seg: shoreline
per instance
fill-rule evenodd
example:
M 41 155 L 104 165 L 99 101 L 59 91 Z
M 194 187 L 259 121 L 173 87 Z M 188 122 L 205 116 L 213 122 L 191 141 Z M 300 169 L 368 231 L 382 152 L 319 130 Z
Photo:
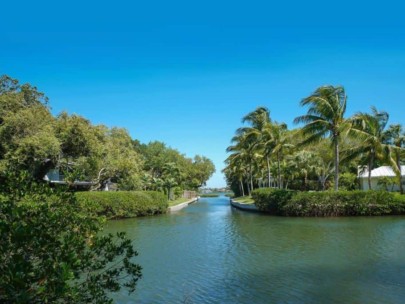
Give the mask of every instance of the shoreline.
M 230 205 L 235 208 L 240 210 L 254 212 L 261 212 L 256 206 L 254 203 L 250 204 L 246 204 L 237 202 L 232 199 L 230 199 Z
M 177 205 L 168 207 L 168 212 L 175 212 L 187 207 L 188 205 L 193 203 L 197 201 L 198 201 L 199 197 L 196 197 L 184 202 Z

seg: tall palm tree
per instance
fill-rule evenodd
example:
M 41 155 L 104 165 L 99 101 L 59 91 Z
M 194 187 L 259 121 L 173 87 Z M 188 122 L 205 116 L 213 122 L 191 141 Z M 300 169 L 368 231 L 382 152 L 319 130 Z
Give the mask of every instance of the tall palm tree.
M 241 154 L 238 153 L 234 153 L 229 156 L 225 161 L 227 165 L 222 171 L 230 182 L 233 180 L 237 181 L 239 185 L 239 189 L 242 196 L 245 196 L 244 182 L 246 178 L 248 170 L 247 171 L 246 165 L 241 157 L 240 158 Z
M 287 125 L 284 123 L 278 123 L 276 122 L 271 125 L 270 131 L 271 129 L 271 137 L 268 143 L 272 147 L 271 154 L 275 156 L 277 163 L 277 168 L 278 186 L 281 190 L 282 187 L 281 172 L 281 161 L 284 154 L 285 150 L 293 148 L 293 146 L 290 142 L 289 137 L 287 133 Z
M 240 158 L 243 163 L 247 165 L 248 169 L 249 180 L 248 185 L 248 190 L 249 196 L 254 187 L 253 182 L 253 167 L 255 160 L 258 157 L 256 149 L 255 151 L 256 143 L 255 138 L 246 133 L 242 133 L 237 135 L 232 138 L 232 142 L 235 145 L 232 145 L 227 148 L 227 152 L 231 152 L 234 157 Z
M 389 117 L 388 113 L 384 111 L 378 111 L 375 107 L 371 107 L 372 114 L 360 112 L 354 115 L 350 120 L 352 124 L 350 131 L 351 135 L 359 140 L 360 144 L 358 146 L 348 149 L 347 154 L 354 156 L 363 156 L 367 163 L 368 177 L 368 182 L 369 190 L 371 190 L 371 172 L 374 167 L 377 160 L 383 160 L 387 159 L 389 148 L 385 141 L 386 135 L 384 131 L 388 121 Z
M 269 141 L 269 130 L 271 123 L 270 112 L 268 108 L 262 106 L 257 108 L 253 111 L 249 113 L 242 118 L 242 123 L 249 123 L 251 126 L 239 128 L 236 133 L 241 136 L 242 134 L 244 137 L 246 142 L 249 142 L 251 155 L 261 156 L 266 157 L 267 161 L 267 168 L 268 182 L 270 185 L 270 167 L 269 158 L 270 154 L 268 148 L 265 143 Z M 253 187 L 253 183 L 251 181 L 251 188 Z
M 309 107 L 306 115 L 298 116 L 294 121 L 296 124 L 301 123 L 305 124 L 302 130 L 303 134 L 307 137 L 303 144 L 319 141 L 325 137 L 329 137 L 334 149 L 335 184 L 334 186 L 336 191 L 338 190 L 339 174 L 339 144 L 343 131 L 347 125 L 344 116 L 346 109 L 347 97 L 344 88 L 341 86 L 333 86 L 329 85 L 320 87 L 311 95 L 300 102 L 301 106 L 307 106 Z
M 405 149 L 405 132 L 400 124 L 396 124 L 394 125 L 390 125 L 388 129 L 385 133 L 386 143 L 390 145 L 390 158 L 392 166 L 393 167 L 398 179 L 400 191 L 402 195 L 404 192 L 402 181 L 402 176 L 403 172 L 401 170 L 401 159 L 404 155 Z
M 271 123 L 270 112 L 268 108 L 262 106 L 257 108 L 253 111 L 249 113 L 242 118 L 242 123 L 246 123 L 247 122 L 251 124 L 252 128 L 253 128 L 260 131 L 264 129 L 268 123 Z

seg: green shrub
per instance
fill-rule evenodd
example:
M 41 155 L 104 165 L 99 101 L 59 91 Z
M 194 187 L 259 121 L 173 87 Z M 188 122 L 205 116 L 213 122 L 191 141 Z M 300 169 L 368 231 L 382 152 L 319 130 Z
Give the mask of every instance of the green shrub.
M 343 191 L 331 192 L 301 192 L 296 194 L 283 208 L 283 215 L 290 216 L 353 216 L 403 214 L 405 210 L 405 200 L 401 201 L 392 193 L 384 191 Z
M 168 205 L 167 198 L 163 193 L 151 191 L 120 191 L 108 192 L 99 191 L 95 192 L 77 192 L 76 196 L 83 207 L 88 213 L 105 216 L 109 219 L 133 217 L 160 214 L 166 212 Z
M 347 173 L 342 173 L 339 177 L 339 189 L 344 190 L 353 190 L 358 189 L 358 184 L 357 175 L 349 172 L 345 172 Z
M 279 189 L 262 188 L 253 191 L 252 196 L 259 210 L 275 215 L 290 216 L 355 216 L 378 215 L 398 215 L 405 214 L 405 195 L 383 191 L 345 191 L 307 192 L 298 192 Z
M 277 215 L 282 215 L 284 205 L 288 203 L 296 192 L 291 190 L 278 189 L 266 188 L 261 188 L 253 191 L 252 193 L 252 197 L 255 202 L 255 204 L 259 210 L 272 214 Z
M 4 191 L 0 196 L 0 303 L 112 303 L 111 295 L 122 288 L 131 293 L 135 290 L 136 284 L 142 275 L 140 266 L 134 263 L 134 258 L 137 254 L 130 240 L 121 231 L 115 235 L 101 233 L 104 220 L 85 213 L 73 194 L 62 189 L 53 189 L 44 184 L 36 184 L 24 176 L 9 174 L 6 178 L 6 182 L 0 185 L 0 192 Z

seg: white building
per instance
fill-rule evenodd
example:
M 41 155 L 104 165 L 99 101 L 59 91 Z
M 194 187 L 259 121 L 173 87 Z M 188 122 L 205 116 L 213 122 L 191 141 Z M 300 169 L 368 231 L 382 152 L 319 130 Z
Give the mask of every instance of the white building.
M 394 185 L 390 186 L 388 190 L 393 191 L 399 191 L 399 186 L 396 177 L 395 173 L 392 168 L 393 167 L 387 166 L 382 166 L 371 170 L 371 190 L 387 190 L 383 186 L 378 184 L 379 180 L 384 177 L 387 177 L 393 180 Z M 359 170 L 358 178 L 360 182 L 360 186 L 362 190 L 369 190 L 368 177 L 368 171 L 366 166 L 363 170 Z M 405 166 L 401 166 L 402 179 L 402 183 L 405 189 Z
M 44 180 L 52 184 L 67 184 L 64 176 L 57 167 L 48 171 L 46 175 L 44 176 L 43 180 Z M 88 181 L 74 181 L 73 185 L 77 188 L 89 188 L 95 183 Z

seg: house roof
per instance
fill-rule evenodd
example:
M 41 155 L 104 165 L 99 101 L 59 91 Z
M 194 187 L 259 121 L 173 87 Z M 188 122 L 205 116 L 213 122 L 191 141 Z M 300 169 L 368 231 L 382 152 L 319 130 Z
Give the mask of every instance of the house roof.
M 377 168 L 376 168 L 371 171 L 371 175 L 372 179 L 374 176 L 375 178 L 387 176 L 385 177 L 395 177 L 395 174 L 391 166 L 382 166 Z M 368 170 L 366 169 L 358 175 L 361 178 L 368 178 Z M 405 176 L 405 166 L 401 166 L 401 170 L 402 176 Z

